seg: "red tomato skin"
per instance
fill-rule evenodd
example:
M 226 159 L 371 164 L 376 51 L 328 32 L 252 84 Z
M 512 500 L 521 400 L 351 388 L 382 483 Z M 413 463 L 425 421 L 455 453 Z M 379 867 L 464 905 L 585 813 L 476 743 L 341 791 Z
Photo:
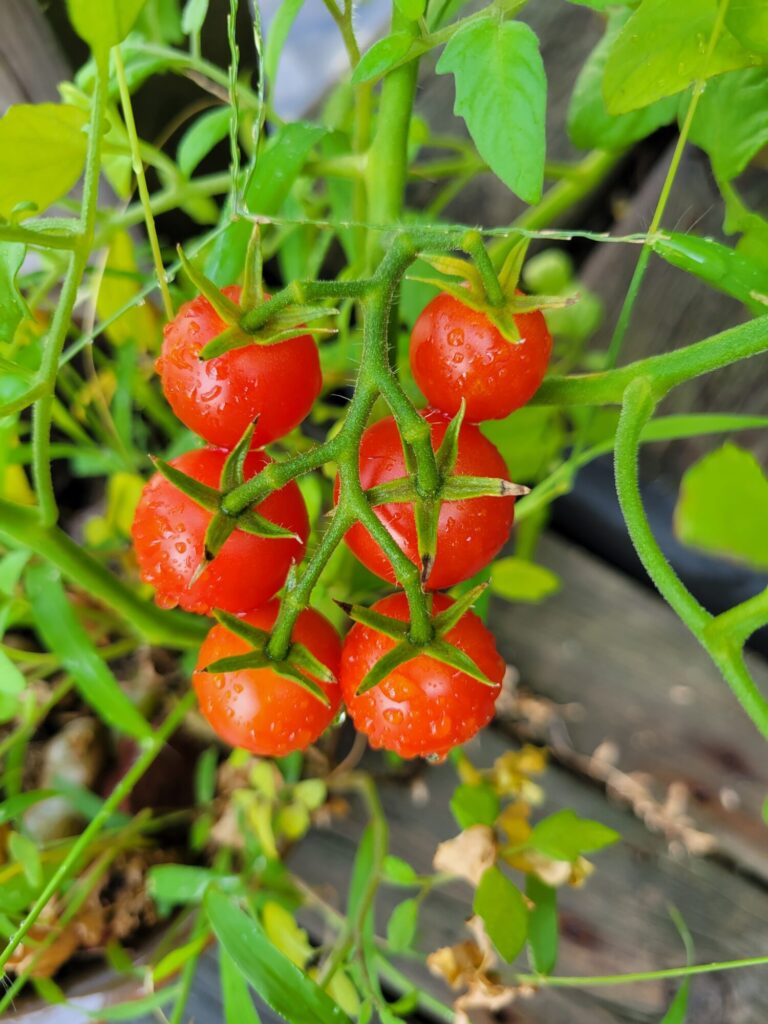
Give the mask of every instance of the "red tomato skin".
M 181 306 L 176 318 L 165 327 L 161 354 L 156 364 L 165 396 L 177 417 L 190 429 L 212 445 L 230 449 L 236 445 L 249 425 L 258 417 L 251 447 L 260 447 L 288 433 L 306 417 L 321 390 L 322 378 L 318 351 L 314 340 L 308 333 L 271 345 L 247 345 L 206 361 L 198 359 L 201 349 L 227 327 L 203 295 Z M 235 302 L 240 302 L 240 286 L 228 286 L 222 292 Z
M 356 728 L 367 736 L 372 746 L 393 751 L 405 758 L 432 756 L 443 757 L 454 747 L 469 740 L 492 719 L 505 671 L 505 663 L 497 651 L 493 636 L 474 613 L 468 612 L 446 636 L 448 641 L 469 655 L 496 686 L 490 687 L 455 669 L 424 655 L 400 666 L 381 683 L 361 696 L 355 696 L 357 688 L 374 664 L 395 645 L 395 641 L 367 626 L 355 624 L 347 635 L 342 652 L 340 682 L 343 697 Z M 403 592 L 381 599 L 372 607 L 376 611 L 406 622 L 409 618 L 408 603 Z M 438 613 L 454 602 L 443 594 L 435 594 L 432 609 Z
M 132 537 L 142 579 L 155 587 L 155 602 L 162 607 L 179 606 L 190 612 L 207 615 L 216 607 L 234 613 L 247 612 L 264 604 L 282 587 L 291 565 L 303 557 L 310 526 L 305 505 L 297 485 L 290 483 L 255 507 L 264 517 L 296 533 L 302 539 L 257 537 L 236 529 L 200 577 L 190 587 L 190 580 L 204 556 L 204 537 L 212 515 L 167 481 L 160 473 L 155 473 L 144 487 L 133 522 Z M 189 452 L 171 461 L 171 465 L 207 485 L 218 489 L 220 477 L 227 454 L 223 449 L 207 448 Z M 244 475 L 247 480 L 273 461 L 261 451 L 251 451 L 245 460 Z
M 463 397 L 466 403 L 466 419 L 471 422 L 500 419 L 526 404 L 539 388 L 546 371 L 552 348 L 552 339 L 541 311 L 514 316 L 521 340 L 517 343 L 508 341 L 484 314 L 465 305 L 449 294 L 441 293 L 424 308 L 413 328 L 410 345 L 410 362 L 414 379 L 430 405 L 450 414 L 458 412 Z
M 338 683 L 326 683 L 315 679 L 331 701 L 328 708 L 297 684 L 280 676 L 269 668 L 244 670 L 224 673 L 206 673 L 201 670 L 218 659 L 247 652 L 250 645 L 221 625 L 216 625 L 209 632 L 201 647 L 192 680 L 203 715 L 218 735 L 233 746 L 243 748 L 257 755 L 275 757 L 305 749 L 319 737 L 336 716 L 341 702 L 341 690 Z M 339 635 L 329 621 L 313 609 L 306 609 L 299 616 L 293 632 L 293 640 L 304 645 L 338 677 L 341 648 Z M 267 631 L 273 627 L 279 608 L 278 601 L 272 601 L 259 609 L 242 616 L 250 624 Z
M 483 497 L 443 503 L 440 511 L 436 557 L 427 586 L 431 590 L 445 589 L 473 576 L 491 562 L 508 540 L 514 517 L 514 497 Z M 367 428 L 360 442 L 360 479 L 364 489 L 408 475 L 399 434 L 393 417 L 388 417 Z M 465 423 L 460 430 L 458 452 L 455 474 L 488 476 L 506 479 L 508 475 L 506 464 L 497 449 L 475 426 Z M 411 561 L 420 564 L 413 506 L 409 503 L 394 503 L 375 507 L 374 511 Z M 346 533 L 345 541 L 357 558 L 372 572 L 391 583 L 397 582 L 389 560 L 359 522 Z M 433 448 L 438 449 L 451 420 L 438 410 L 427 409 L 421 412 L 431 425 Z M 338 501 L 339 485 L 337 478 L 335 495 Z

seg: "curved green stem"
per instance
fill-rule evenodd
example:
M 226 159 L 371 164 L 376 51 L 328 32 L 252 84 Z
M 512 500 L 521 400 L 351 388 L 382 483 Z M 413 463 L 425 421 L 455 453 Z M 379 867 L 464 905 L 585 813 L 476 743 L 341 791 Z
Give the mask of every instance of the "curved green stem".
M 657 980 L 683 978 L 722 971 L 741 969 L 768 965 L 768 955 L 750 958 L 642 972 L 636 972 L 607 976 L 582 977 L 572 976 L 551 976 L 520 974 L 514 976 L 516 982 L 537 987 L 565 987 L 582 988 L 615 986 Z
M 639 485 L 638 456 L 643 428 L 652 416 L 656 403 L 651 382 L 641 377 L 634 380 L 626 390 L 615 441 L 615 472 L 618 497 L 630 537 L 640 560 L 656 587 L 717 664 L 736 697 L 758 730 L 768 739 L 768 702 L 747 670 L 741 651 L 730 637 L 713 636 L 709 628 L 714 619 L 689 592 L 665 557 L 654 536 L 644 510 Z
M 714 641 L 721 639 L 725 640 L 730 639 L 736 643 L 743 644 L 755 632 L 768 624 L 768 587 L 762 592 L 719 615 L 708 625 L 707 636 Z

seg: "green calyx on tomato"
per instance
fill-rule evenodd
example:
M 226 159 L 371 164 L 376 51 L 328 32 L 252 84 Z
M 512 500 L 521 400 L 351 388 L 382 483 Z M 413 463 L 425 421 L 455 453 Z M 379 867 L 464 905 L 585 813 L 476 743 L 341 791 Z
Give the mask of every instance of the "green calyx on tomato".
M 486 588 L 487 584 L 480 584 L 463 595 L 447 607 L 431 617 L 433 636 L 427 643 L 417 644 L 412 641 L 409 634 L 408 622 L 384 614 L 376 610 L 360 606 L 343 606 L 352 620 L 378 632 L 395 641 L 395 645 L 370 668 L 355 690 L 355 696 L 361 696 L 377 686 L 398 667 L 419 657 L 426 656 L 461 672 L 486 686 L 495 687 L 499 682 L 490 679 L 469 654 L 450 643 L 445 637 L 471 608 Z
M 458 281 L 416 277 L 410 279 L 435 286 L 476 312 L 482 313 L 507 341 L 518 344 L 522 339 L 516 317 L 545 309 L 563 308 L 576 301 L 575 297 L 568 295 L 527 295 L 521 292 L 518 286 L 529 239 L 524 237 L 509 252 L 497 275 L 487 259 L 477 264 L 452 256 L 423 256 L 422 259 L 440 273 Z

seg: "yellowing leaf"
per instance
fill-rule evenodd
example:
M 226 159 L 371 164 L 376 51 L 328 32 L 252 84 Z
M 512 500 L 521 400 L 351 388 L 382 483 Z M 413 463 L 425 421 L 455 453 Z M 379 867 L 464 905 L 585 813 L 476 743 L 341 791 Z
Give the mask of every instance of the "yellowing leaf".
M 97 312 L 101 320 L 108 319 L 124 306 L 134 300 L 140 289 L 141 283 L 133 249 L 134 244 L 128 232 L 120 231 L 113 239 L 109 252 L 97 299 Z M 156 334 L 156 320 L 151 306 L 142 301 L 125 312 L 106 329 L 107 337 L 118 346 L 128 341 L 135 341 L 140 349 L 153 348 Z
M 308 939 L 307 933 L 299 926 L 291 913 L 278 903 L 271 901 L 264 903 L 261 914 L 262 923 L 269 938 L 276 947 L 293 963 L 303 969 L 315 951 Z
M 73 105 L 49 104 L 20 104 L 11 106 L 0 121 L 0 216 L 10 219 L 15 207 L 25 202 L 33 205 L 19 213 L 18 217 L 27 217 L 41 212 L 70 191 L 82 173 L 88 141 L 83 130 L 87 120 L 85 113 Z
M 509 601 L 517 601 L 537 604 L 560 589 L 560 581 L 557 575 L 545 567 L 517 557 L 508 557 L 496 561 L 491 568 L 490 584 L 493 593 Z

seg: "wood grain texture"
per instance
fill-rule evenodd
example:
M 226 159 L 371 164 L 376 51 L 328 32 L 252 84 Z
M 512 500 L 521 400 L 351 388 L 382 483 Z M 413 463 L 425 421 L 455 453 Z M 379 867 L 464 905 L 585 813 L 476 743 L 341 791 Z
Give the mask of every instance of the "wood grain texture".
M 504 654 L 519 670 L 522 687 L 571 709 L 548 729 L 550 740 L 558 745 L 567 759 L 569 750 L 586 757 L 605 742 L 616 746 L 618 768 L 625 772 L 643 772 L 661 800 L 671 784 L 683 783 L 690 795 L 690 812 L 696 826 L 715 835 L 721 852 L 768 882 L 768 833 L 759 813 L 768 790 L 768 760 L 765 744 L 744 713 L 709 658 L 679 620 L 654 592 L 623 576 L 572 545 L 548 536 L 540 547 L 540 559 L 562 577 L 562 591 L 540 606 L 494 604 L 491 621 Z M 750 660 L 754 672 L 768 694 L 768 668 L 759 659 Z
M 54 101 L 58 98 L 57 83 L 69 78 L 70 73 L 50 28 L 37 3 L 32 0 L 4 0 L 0 6 L 0 114 L 12 103 Z

